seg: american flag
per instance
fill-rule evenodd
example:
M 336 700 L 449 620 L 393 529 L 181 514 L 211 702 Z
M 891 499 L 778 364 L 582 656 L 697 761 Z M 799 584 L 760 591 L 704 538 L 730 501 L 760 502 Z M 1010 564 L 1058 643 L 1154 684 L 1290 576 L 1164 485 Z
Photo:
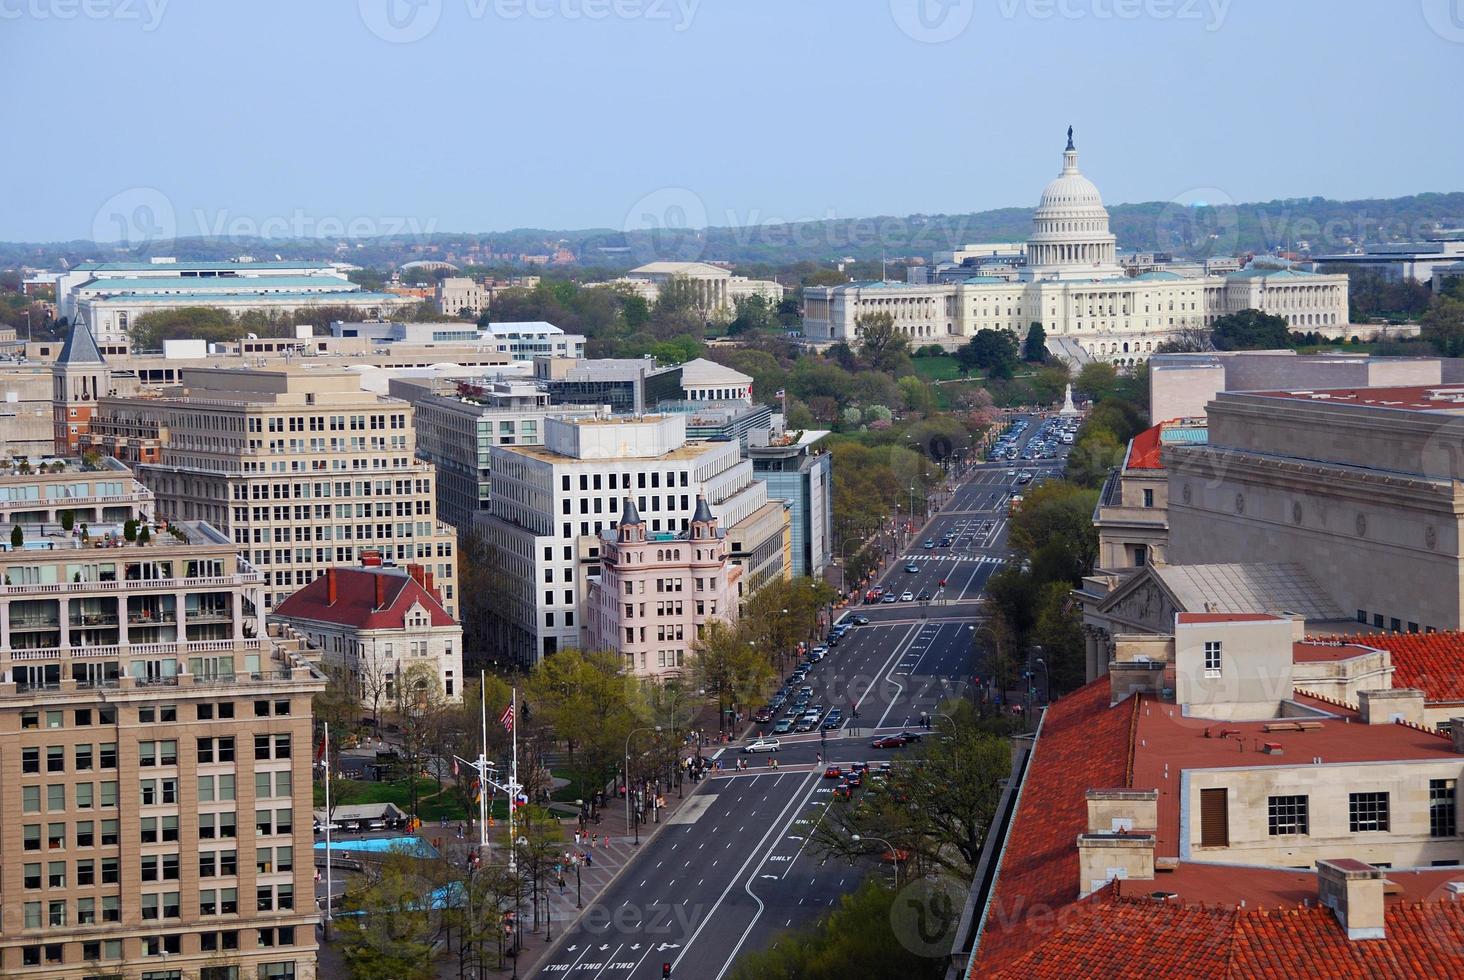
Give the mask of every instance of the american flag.
M 505 710 L 499 719 L 500 724 L 509 732 L 512 732 L 514 721 L 514 705 L 511 703 Z

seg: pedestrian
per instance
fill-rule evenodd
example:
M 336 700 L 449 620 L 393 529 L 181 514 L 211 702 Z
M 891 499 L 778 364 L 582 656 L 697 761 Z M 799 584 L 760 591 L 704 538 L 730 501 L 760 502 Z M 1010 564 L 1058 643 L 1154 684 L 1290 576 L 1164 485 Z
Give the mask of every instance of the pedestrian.
M 577 829 L 574 833 L 574 840 L 576 847 L 580 843 L 581 835 L 581 831 Z

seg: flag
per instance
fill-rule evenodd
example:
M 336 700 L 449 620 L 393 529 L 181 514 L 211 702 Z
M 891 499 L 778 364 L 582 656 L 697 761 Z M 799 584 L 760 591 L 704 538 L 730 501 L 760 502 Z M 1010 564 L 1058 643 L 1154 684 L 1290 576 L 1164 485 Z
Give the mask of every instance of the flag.
M 482 784 L 481 779 L 476 781 L 475 780 L 474 797 L 474 803 L 476 804 L 480 802 L 482 798 Z
M 326 741 L 324 737 L 322 737 L 317 746 L 315 762 L 318 765 L 322 764 L 326 750 Z
M 514 802 L 515 808 L 521 808 L 526 806 L 528 802 L 528 797 L 524 794 L 520 793 L 515 797 Z
M 512 732 L 514 723 L 514 705 L 511 703 L 505 710 L 499 719 L 500 724 L 509 732 Z
M 452 774 L 455 779 L 459 776 L 460 770 L 458 758 L 454 758 L 452 768 Z

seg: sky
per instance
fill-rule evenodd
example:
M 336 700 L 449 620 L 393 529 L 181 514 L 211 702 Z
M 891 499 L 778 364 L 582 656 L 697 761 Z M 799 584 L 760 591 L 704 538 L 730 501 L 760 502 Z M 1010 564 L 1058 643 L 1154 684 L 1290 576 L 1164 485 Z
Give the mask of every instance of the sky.
M 1464 130 L 1451 106 L 1464 70 L 1464 0 L 10 0 L 0 0 L 0 120 L 9 145 L 0 158 L 0 241 L 42 241 L 168 234 L 358 235 L 547 228 L 691 226 L 1029 207 L 1058 168 L 1067 125 L 1073 125 L 1082 165 L 1109 203 L 1151 201 L 1226 203 L 1318 195 L 1346 199 L 1464 190 Z

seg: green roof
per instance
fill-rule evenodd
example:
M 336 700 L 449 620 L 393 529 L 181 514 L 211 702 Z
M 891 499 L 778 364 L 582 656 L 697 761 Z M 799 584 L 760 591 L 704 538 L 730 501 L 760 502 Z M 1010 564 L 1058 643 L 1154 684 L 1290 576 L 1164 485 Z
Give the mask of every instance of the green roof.
M 1243 279 L 1260 278 L 1303 278 L 1312 277 L 1318 274 L 1289 268 L 1251 268 L 1228 274 L 1226 278 L 1239 278 Z

